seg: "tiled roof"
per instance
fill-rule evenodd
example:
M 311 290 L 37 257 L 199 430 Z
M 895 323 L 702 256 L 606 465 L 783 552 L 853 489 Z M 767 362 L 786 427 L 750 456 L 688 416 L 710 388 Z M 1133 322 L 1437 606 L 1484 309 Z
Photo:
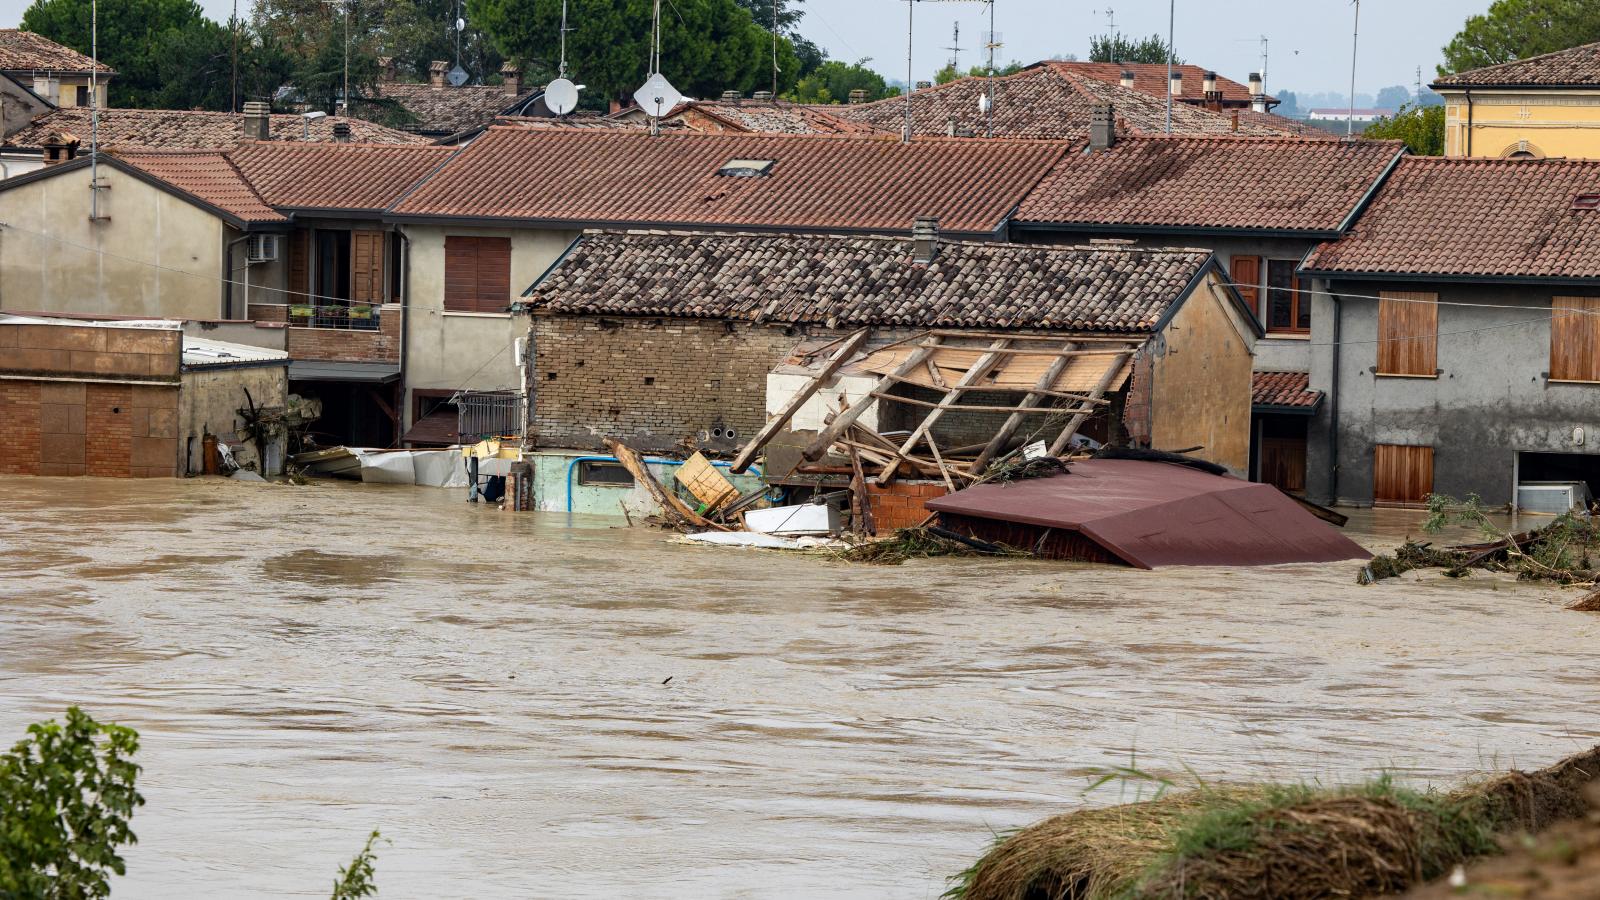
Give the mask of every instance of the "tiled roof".
M 743 100 L 734 102 L 720 101 L 698 101 L 685 105 L 672 113 L 671 118 L 688 118 L 689 128 L 697 130 L 692 116 L 696 111 L 720 120 L 733 130 L 758 133 L 813 134 L 875 134 L 882 130 L 868 124 L 853 121 L 823 107 L 776 101 Z
M 18 29 L 0 29 L 0 71 L 15 72 L 51 71 L 65 73 L 86 73 L 96 69 L 103 74 L 114 74 L 114 70 L 102 63 L 96 64 L 91 57 L 35 33 Z
M 555 118 L 539 116 L 498 116 L 490 125 L 513 126 L 536 130 L 607 130 L 641 132 L 649 130 L 648 119 L 635 119 L 615 116 L 581 115 L 574 114 L 564 118 Z M 687 130 L 684 123 L 676 118 L 662 121 L 660 127 L 664 130 Z
M 1091 112 L 1099 104 L 1112 103 L 1121 132 L 1140 134 L 1165 133 L 1167 112 L 1165 98 L 1050 65 L 1044 65 L 995 79 L 994 131 L 996 136 L 1082 140 L 1087 137 Z M 913 131 L 919 135 L 946 135 L 952 131 L 984 135 L 988 118 L 980 111 L 979 100 L 989 92 L 988 78 L 968 77 L 912 92 Z M 1172 110 L 1173 134 L 1240 134 L 1264 136 L 1288 136 L 1292 128 L 1274 126 L 1271 119 L 1247 119 L 1241 115 L 1236 129 L 1231 112 L 1216 112 L 1180 102 Z M 837 115 L 898 135 L 904 122 L 905 98 L 895 97 L 864 104 L 840 106 Z
M 1300 372 L 1253 372 L 1253 405 L 1257 407 L 1269 407 L 1303 409 L 1310 410 L 1316 408 L 1322 399 L 1324 393 L 1309 389 L 1309 374 Z
M 532 98 L 536 91 L 530 88 L 515 96 L 508 94 L 503 86 L 493 85 L 434 86 L 426 83 L 387 82 L 378 84 L 376 93 L 379 98 L 393 100 L 417 119 L 416 130 L 430 134 L 455 134 L 484 126 L 509 109 Z
M 1342 139 L 1343 135 L 1304 121 L 1293 119 L 1270 112 L 1263 113 L 1248 109 L 1241 109 L 1236 111 L 1242 125 L 1266 128 L 1289 136 L 1328 141 L 1336 141 Z M 1234 111 L 1230 110 L 1227 115 L 1235 115 Z
M 1151 137 L 1125 139 L 1107 151 L 1067 156 L 1023 201 L 1015 219 L 1020 222 L 1078 225 L 1134 226 L 1336 232 L 1404 149 L 1398 141 L 1335 141 L 1222 137 Z
M 275 210 L 257 193 L 222 153 L 197 151 L 173 151 L 126 154 L 117 154 L 115 158 L 139 169 L 247 223 L 287 222 L 288 218 Z
M 539 130 L 495 127 L 471 143 L 443 169 L 390 211 L 401 216 L 465 217 L 607 225 L 729 226 L 761 228 L 907 232 L 917 216 L 936 216 L 945 232 L 988 235 L 997 230 L 1017 203 L 1067 149 L 1065 144 L 1021 141 L 921 140 L 906 145 L 890 138 L 722 134 L 647 134 L 617 131 Z M 718 175 L 718 170 L 732 160 L 772 160 L 768 174 L 749 177 Z
M 428 145 L 312 144 L 285 142 L 249 142 L 228 153 L 228 158 L 267 202 L 279 208 L 362 210 L 379 211 L 394 203 L 403 193 L 436 169 L 457 148 Z
M 1498 86 L 1527 86 L 1544 87 L 1567 86 L 1600 86 L 1600 43 L 1591 43 L 1564 50 L 1445 76 L 1438 78 L 1434 84 L 1441 86 L 1479 87 Z
M 243 139 L 242 115 L 223 112 L 109 108 L 100 110 L 99 134 L 102 147 L 221 150 L 231 148 Z M 90 132 L 90 109 L 80 107 L 61 108 L 42 115 L 7 139 L 5 147 L 39 148 L 53 131 L 67 131 L 87 144 Z M 428 143 L 424 137 L 382 127 L 360 119 L 326 117 L 310 121 L 309 133 L 311 142 L 332 142 L 334 123 L 347 122 L 351 127 L 351 141 L 369 143 Z M 274 141 L 306 142 L 307 120 L 296 114 L 275 114 L 270 117 L 269 130 Z
M 942 242 L 931 265 L 914 264 L 908 240 L 882 237 L 693 235 L 664 233 L 590 232 L 581 237 L 567 255 L 527 292 L 532 307 L 562 313 L 706 318 L 799 323 L 828 323 L 840 327 L 872 324 L 923 327 L 1028 328 L 1147 334 L 1206 266 L 1212 255 L 1206 250 L 1147 250 L 1123 248 L 1050 248 L 1013 244 Z
M 1600 199 L 1600 161 L 1552 160 L 1517 160 L 1405 157 L 1345 237 L 1319 245 L 1307 258 L 1302 269 L 1319 273 L 1392 274 L 1483 277 L 1600 278 L 1600 209 L 1578 209 L 1574 199 L 1582 195 Z
M 1165 99 L 1169 82 L 1168 67 L 1162 63 L 1109 63 L 1051 60 L 1036 65 L 1055 68 L 1060 71 L 1081 74 L 1104 82 L 1120 84 L 1123 70 L 1134 73 L 1134 89 Z M 1173 67 L 1173 71 L 1182 74 L 1182 99 L 1186 102 L 1199 102 L 1203 97 L 1204 78 L 1207 70 L 1197 65 L 1181 64 Z M 1219 75 L 1216 83 L 1224 102 L 1232 104 L 1248 103 L 1253 99 L 1247 86 Z M 1276 99 L 1269 96 L 1266 102 L 1277 103 Z

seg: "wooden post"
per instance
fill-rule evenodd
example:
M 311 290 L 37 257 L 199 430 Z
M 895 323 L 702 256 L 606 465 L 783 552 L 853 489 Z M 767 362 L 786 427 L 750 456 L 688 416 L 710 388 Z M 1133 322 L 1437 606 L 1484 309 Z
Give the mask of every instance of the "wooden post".
M 815 461 L 823 456 L 838 438 L 864 413 L 877 405 L 876 398 L 868 397 L 840 413 L 826 429 L 805 448 L 802 455 L 806 461 Z M 901 379 L 919 366 L 936 350 L 939 338 L 935 337 L 930 345 L 918 347 L 888 378 Z M 885 384 L 880 379 L 879 388 Z
M 932 427 L 947 409 L 955 404 L 962 394 L 973 387 L 1003 358 L 1004 354 L 996 352 L 1005 349 L 1009 344 L 1010 338 L 1000 338 L 991 344 L 988 352 L 978 359 L 956 384 L 951 387 L 939 403 L 918 425 L 900 448 L 902 454 L 909 453 L 912 447 L 926 434 L 931 433 Z M 877 478 L 878 485 L 886 484 L 894 478 L 899 465 L 899 459 L 891 462 Z
M 1092 408 L 1082 410 L 1075 414 L 1049 448 L 1049 455 L 1058 457 L 1062 455 L 1072 437 L 1093 412 Z M 1118 354 L 1101 378 L 1091 393 L 1091 398 L 1096 399 L 1102 398 L 1133 353 L 1132 348 Z
M 1075 342 L 1069 341 L 1063 345 L 1061 353 L 1036 382 L 1034 390 L 1025 397 L 1020 405 L 1026 408 L 1038 406 L 1046 399 L 1046 395 L 1038 392 L 1052 389 L 1056 381 L 1074 358 L 1068 354 L 1078 346 Z M 1024 420 L 1024 414 L 1015 411 L 1007 419 L 1001 428 L 988 443 L 969 467 L 969 471 L 980 475 L 989 462 L 1007 443 Z
M 744 447 L 733 462 L 730 470 L 732 474 L 741 474 L 748 468 L 756 455 L 792 418 L 810 397 L 842 367 L 865 341 L 870 333 L 870 329 L 863 328 L 850 335 L 821 371 L 814 376 L 802 389 L 797 392 L 774 418 L 768 421 L 761 431 Z

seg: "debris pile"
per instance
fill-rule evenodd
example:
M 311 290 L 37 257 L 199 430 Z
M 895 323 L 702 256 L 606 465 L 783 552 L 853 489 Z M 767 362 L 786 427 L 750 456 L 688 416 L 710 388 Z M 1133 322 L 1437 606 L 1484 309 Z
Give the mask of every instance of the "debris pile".
M 1446 514 L 1445 505 L 1456 506 L 1451 498 L 1436 498 L 1432 503 L 1433 514 L 1424 530 L 1437 530 L 1452 519 L 1481 526 L 1494 538 L 1483 542 L 1436 547 L 1431 543 L 1408 540 L 1389 555 L 1380 555 L 1369 562 L 1357 576 L 1358 583 L 1366 585 L 1416 569 L 1439 568 L 1449 577 L 1466 577 L 1472 569 L 1513 574 L 1519 579 L 1552 582 L 1564 585 L 1594 585 L 1600 577 L 1595 561 L 1600 560 L 1600 525 L 1589 515 L 1571 512 L 1558 516 L 1542 528 L 1516 533 L 1500 532 L 1470 499 L 1457 513 Z M 1600 591 L 1594 591 L 1572 608 L 1600 608 Z

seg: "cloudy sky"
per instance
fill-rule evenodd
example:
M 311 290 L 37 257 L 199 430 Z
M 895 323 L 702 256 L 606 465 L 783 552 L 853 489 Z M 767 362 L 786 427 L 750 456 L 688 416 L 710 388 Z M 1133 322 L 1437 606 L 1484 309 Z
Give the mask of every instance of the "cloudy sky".
M 1259 35 L 1269 38 L 1268 82 L 1270 90 L 1341 91 L 1348 85 L 1352 7 L 1348 0 L 1176 0 L 1178 55 L 1240 81 L 1260 64 Z M 1439 59 L 1439 51 L 1469 15 L 1484 12 L 1491 0 L 1366 0 L 1362 7 L 1360 64 L 1357 75 L 1357 91 L 1374 92 L 1385 85 L 1414 83 L 1418 65 L 1426 82 Z M 1135 36 L 1167 31 L 1168 0 L 996 0 L 996 28 L 1005 44 L 1000 58 L 1030 62 L 1067 53 L 1086 59 L 1090 36 L 1108 30 L 1107 8 L 1114 9 L 1117 30 Z M 870 56 L 874 67 L 892 78 L 905 79 L 906 0 L 806 0 L 802 30 L 835 57 L 851 61 Z M 962 65 L 978 63 L 981 32 L 986 29 L 985 4 L 971 0 L 922 0 L 915 9 L 914 64 L 917 79 L 928 78 L 949 56 L 953 23 L 961 23 Z M 15 25 L 27 5 L 25 0 L 0 0 L 0 24 Z M 201 0 L 214 19 L 225 20 L 234 0 Z

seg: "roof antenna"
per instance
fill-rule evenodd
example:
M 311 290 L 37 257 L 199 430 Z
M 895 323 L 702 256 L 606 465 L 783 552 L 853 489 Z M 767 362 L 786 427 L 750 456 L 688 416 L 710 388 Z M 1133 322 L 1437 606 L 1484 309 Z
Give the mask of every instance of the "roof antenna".
M 907 24 L 907 78 L 905 88 L 904 119 L 902 131 L 902 143 L 910 143 L 912 135 L 912 95 L 914 83 L 913 62 L 913 31 L 914 7 L 916 0 L 906 0 L 908 13 Z
M 650 134 L 658 137 L 660 133 L 660 119 L 683 102 L 683 97 L 660 72 L 660 0 L 654 0 L 651 49 L 649 66 L 650 74 L 646 81 L 633 95 L 634 100 L 646 113 L 650 120 Z
M 1173 96 L 1172 89 L 1172 80 L 1175 52 L 1174 44 L 1175 38 L 1175 0 L 1169 0 L 1169 36 L 1167 48 L 1167 86 L 1165 132 L 1170 135 L 1172 131 Z
M 988 91 L 983 104 L 986 120 L 985 137 L 994 137 L 994 111 L 996 100 L 996 80 L 995 51 L 1001 46 L 1000 37 L 994 30 L 995 18 L 995 0 L 987 0 L 989 16 L 989 30 L 986 36 Z
M 566 45 L 568 1 L 563 0 L 560 40 L 560 56 L 558 66 L 558 78 L 551 81 L 545 87 L 543 95 L 544 104 L 549 111 L 558 117 L 563 117 L 575 109 L 578 101 L 580 88 L 566 77 Z
M 953 23 L 953 42 L 951 46 L 946 48 L 951 51 L 951 55 L 949 64 L 952 71 L 958 78 L 960 74 L 959 67 L 959 54 L 963 48 L 960 45 L 960 26 L 959 19 Z
M 1352 49 L 1351 82 L 1348 110 L 1347 127 L 1347 138 L 1353 137 L 1354 108 L 1356 77 L 1359 22 L 1360 0 L 1354 0 L 1354 18 L 1352 36 Z
M 778 96 L 778 84 L 780 71 L 778 61 L 778 43 L 779 9 L 781 0 L 772 0 L 772 20 L 771 35 L 772 57 L 772 95 L 775 102 Z
M 91 222 L 99 221 L 101 217 L 99 210 L 99 195 L 103 187 L 98 176 L 98 132 L 99 110 L 98 79 L 98 31 L 97 0 L 91 0 L 91 89 L 90 93 L 91 109 L 91 134 L 90 151 L 91 173 Z

